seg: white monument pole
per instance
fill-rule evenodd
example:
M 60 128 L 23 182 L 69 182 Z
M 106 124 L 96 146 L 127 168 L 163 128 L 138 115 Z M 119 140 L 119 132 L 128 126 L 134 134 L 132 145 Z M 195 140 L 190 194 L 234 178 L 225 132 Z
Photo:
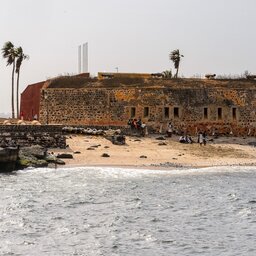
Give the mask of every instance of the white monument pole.
M 79 45 L 78 48 L 78 74 L 82 73 L 81 72 L 81 45 Z
M 83 71 L 84 73 L 88 72 L 88 42 L 87 42 L 83 44 Z

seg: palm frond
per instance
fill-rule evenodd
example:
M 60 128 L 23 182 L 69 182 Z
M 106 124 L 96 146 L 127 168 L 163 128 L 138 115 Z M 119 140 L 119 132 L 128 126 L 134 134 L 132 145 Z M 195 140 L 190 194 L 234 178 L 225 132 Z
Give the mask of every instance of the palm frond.
M 16 63 L 16 68 L 15 72 L 18 73 L 20 69 L 21 65 L 23 61 L 24 60 L 29 59 L 29 56 L 23 53 L 23 51 L 22 47 L 18 47 L 17 49 L 16 47 L 16 54 L 17 58 Z
M 3 58 L 7 58 L 12 52 L 14 48 L 14 45 L 9 41 L 5 43 L 1 50 L 2 52 L 2 54 Z

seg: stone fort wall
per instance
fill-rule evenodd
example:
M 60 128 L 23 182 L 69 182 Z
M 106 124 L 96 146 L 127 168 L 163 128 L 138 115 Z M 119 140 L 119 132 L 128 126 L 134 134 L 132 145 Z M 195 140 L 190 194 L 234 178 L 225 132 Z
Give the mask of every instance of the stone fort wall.
M 48 88 L 41 94 L 40 109 L 40 123 L 58 124 L 104 126 L 126 126 L 128 119 L 141 117 L 144 122 L 150 127 L 157 130 L 162 126 L 164 130 L 171 119 L 175 128 L 179 132 L 183 131 L 193 134 L 200 130 L 205 130 L 211 132 L 226 134 L 232 133 L 235 135 L 256 135 L 256 89 L 255 82 L 227 82 L 181 81 L 172 82 L 166 81 L 153 81 L 135 85 L 109 86 L 105 86 L 99 83 L 82 88 Z M 46 98 L 43 94 L 47 94 Z

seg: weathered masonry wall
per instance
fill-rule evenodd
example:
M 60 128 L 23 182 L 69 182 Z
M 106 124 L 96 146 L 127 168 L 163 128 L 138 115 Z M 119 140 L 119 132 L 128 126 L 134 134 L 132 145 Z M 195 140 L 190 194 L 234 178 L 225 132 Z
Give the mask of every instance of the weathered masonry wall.
M 195 133 L 199 130 L 203 129 L 211 132 L 239 135 L 256 135 L 256 86 L 240 86 L 232 88 L 218 85 L 205 87 L 203 86 L 189 86 L 184 87 L 170 86 L 148 86 L 109 87 L 102 87 L 75 89 L 55 89 L 51 88 L 45 89 L 44 93 L 47 97 L 41 95 L 40 112 L 40 122 L 52 124 L 89 125 L 93 125 L 106 126 L 110 125 L 123 126 L 127 125 L 128 119 L 141 117 L 144 122 L 158 130 L 162 126 L 164 130 L 167 124 L 171 119 L 177 131 L 186 131 L 189 133 Z
M 66 137 L 63 135 L 62 130 L 63 126 L 53 125 L 0 125 L 0 147 L 1 147 L 13 144 L 21 146 L 21 147 L 35 145 L 40 145 L 47 148 L 66 148 Z

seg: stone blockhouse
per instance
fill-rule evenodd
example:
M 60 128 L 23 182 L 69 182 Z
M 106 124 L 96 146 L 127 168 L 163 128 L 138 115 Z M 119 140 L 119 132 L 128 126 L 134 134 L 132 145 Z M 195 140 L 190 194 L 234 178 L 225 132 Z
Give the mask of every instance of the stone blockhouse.
M 60 80 L 62 79 L 61 75 L 60 77 L 55 78 L 45 81 L 43 81 L 36 83 L 28 85 L 25 89 L 21 94 L 20 106 L 20 110 L 19 117 L 22 118 L 27 121 L 31 121 L 32 120 L 36 117 L 40 119 L 39 113 L 41 93 L 41 89 L 43 88 L 47 88 L 49 84 L 51 81 L 56 79 Z M 76 75 L 72 76 L 75 80 L 84 79 L 88 79 L 90 75 L 89 73 L 83 73 Z
M 40 122 L 52 124 L 84 125 L 95 126 L 127 126 L 128 119 L 141 117 L 148 127 L 157 130 L 161 127 L 165 128 L 168 123 L 171 119 L 177 132 L 185 132 L 194 134 L 200 130 L 206 130 L 210 133 L 215 133 L 241 135 L 256 135 L 256 82 L 252 80 L 215 80 L 193 79 L 173 79 L 169 80 L 161 79 L 126 78 L 122 77 L 99 80 L 95 79 L 80 79 L 80 81 L 69 78 L 60 80 L 55 80 L 51 82 L 41 90 L 40 107 Z

